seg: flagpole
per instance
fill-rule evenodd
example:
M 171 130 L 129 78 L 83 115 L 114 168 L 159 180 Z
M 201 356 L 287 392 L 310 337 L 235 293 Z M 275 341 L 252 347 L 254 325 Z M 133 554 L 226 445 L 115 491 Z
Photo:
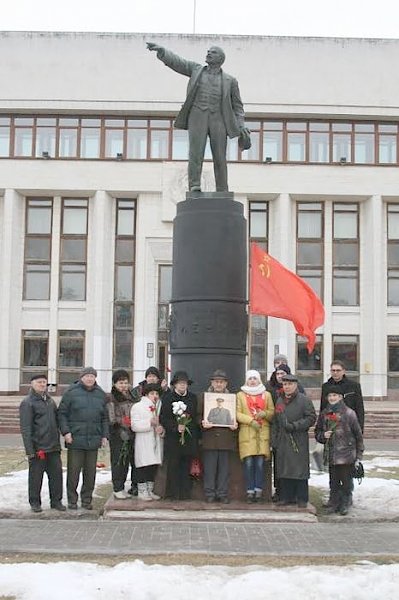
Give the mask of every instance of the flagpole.
M 195 34 L 196 30 L 196 0 L 193 0 L 193 34 Z

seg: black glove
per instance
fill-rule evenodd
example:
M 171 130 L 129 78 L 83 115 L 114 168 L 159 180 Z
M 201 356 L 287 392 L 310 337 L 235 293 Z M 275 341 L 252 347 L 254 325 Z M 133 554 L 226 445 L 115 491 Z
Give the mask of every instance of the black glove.
M 287 432 L 293 432 L 295 428 L 294 429 L 294 425 L 286 420 L 284 424 L 284 427 Z

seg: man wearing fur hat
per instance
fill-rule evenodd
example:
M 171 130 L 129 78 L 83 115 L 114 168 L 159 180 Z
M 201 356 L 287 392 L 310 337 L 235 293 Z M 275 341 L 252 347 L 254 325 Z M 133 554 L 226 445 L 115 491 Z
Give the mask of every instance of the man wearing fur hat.
M 106 445 L 108 436 L 108 414 L 106 404 L 106 394 L 96 382 L 97 372 L 93 367 L 85 367 L 81 372 L 79 381 L 70 386 L 63 396 L 59 408 L 59 417 L 60 429 L 65 441 L 65 445 L 68 450 L 67 467 L 67 487 L 68 509 L 77 510 L 78 495 L 77 489 L 81 472 L 83 476 L 83 483 L 80 492 L 82 509 L 92 510 L 92 499 L 95 483 L 97 456 L 99 447 Z
M 204 491 L 207 503 L 218 501 L 224 504 L 229 503 L 228 493 L 229 483 L 229 469 L 230 455 L 232 451 L 236 450 L 237 446 L 236 434 L 234 433 L 238 426 L 236 422 L 232 422 L 230 412 L 222 408 L 222 402 L 217 400 L 218 408 L 211 410 L 207 419 L 202 420 L 202 456 L 204 468 Z M 229 393 L 227 374 L 223 371 L 217 368 L 211 376 L 210 381 L 210 385 L 207 391 L 220 394 Z M 223 418 L 230 427 L 219 427 L 216 425 L 221 423 L 221 411 L 228 413 L 229 419 L 227 422 L 227 414 Z M 212 417 L 212 411 L 217 411 L 215 418 Z

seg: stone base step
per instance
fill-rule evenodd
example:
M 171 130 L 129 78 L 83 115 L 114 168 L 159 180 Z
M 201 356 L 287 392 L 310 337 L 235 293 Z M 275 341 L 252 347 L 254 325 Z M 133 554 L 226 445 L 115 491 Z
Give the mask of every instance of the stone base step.
M 210 504 L 203 501 L 184 501 L 174 502 L 165 500 L 146 502 L 135 499 L 117 500 L 111 495 L 104 507 L 103 519 L 108 520 L 150 521 L 165 522 L 175 521 L 180 522 L 253 522 L 257 523 L 262 522 L 278 523 L 287 522 L 296 523 L 300 522 L 313 523 L 318 522 L 315 507 L 308 502 L 307 508 L 301 509 L 295 505 L 284 507 L 277 506 L 273 504 L 253 504 L 249 505 L 240 501 L 232 501 L 228 506 L 214 503 Z

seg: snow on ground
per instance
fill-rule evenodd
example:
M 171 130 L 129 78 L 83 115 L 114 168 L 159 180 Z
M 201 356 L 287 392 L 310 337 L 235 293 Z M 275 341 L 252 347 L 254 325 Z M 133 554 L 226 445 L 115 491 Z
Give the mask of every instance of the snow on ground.
M 393 518 L 399 516 L 399 481 L 397 473 L 391 470 L 399 468 L 399 457 L 397 452 L 384 452 L 378 457 L 373 456 L 369 461 L 366 454 L 363 464 L 366 472 L 366 476 L 360 486 L 355 479 L 353 516 L 365 518 Z M 28 489 L 28 469 L 12 472 L 0 478 L 0 511 L 27 511 L 29 508 L 27 495 Z M 313 471 L 312 469 L 309 484 L 325 491 L 325 495 L 328 496 L 328 473 Z M 97 469 L 96 487 L 111 482 L 111 474 L 109 468 Z M 42 505 L 45 510 L 49 505 L 49 499 L 47 479 L 45 474 L 42 489 Z M 372 473 L 374 477 L 366 477 L 368 473 Z M 64 491 L 66 473 L 64 469 Z M 377 473 L 385 477 L 376 477 Z
M 136 600 L 186 600 L 195 594 L 195 600 L 266 600 L 278 598 L 282 600 L 356 600 L 397 600 L 399 584 L 399 565 L 378 565 L 367 563 L 344 567 L 312 567 L 306 566 L 283 568 L 206 566 L 205 567 L 146 565 L 139 561 L 129 563 L 121 563 L 113 568 L 86 563 L 64 562 L 44 564 L 34 563 L 0 565 L 0 594 L 15 595 L 18 600 L 87 600 L 124 600 L 132 598 Z
M 354 480 L 353 508 L 350 512 L 354 516 L 362 518 L 394 518 L 399 516 L 399 479 L 393 477 L 398 477 L 392 470 L 399 467 L 399 461 L 396 453 L 391 453 L 389 457 L 387 453 L 382 453 L 385 455 L 368 460 L 366 454 L 363 463 L 366 475 L 359 486 L 356 480 Z M 329 479 L 328 472 L 318 472 L 312 470 L 309 485 L 324 490 L 326 498 L 328 497 Z M 384 478 L 375 477 L 375 473 L 384 473 Z M 373 477 L 367 477 L 367 473 L 373 474 Z M 393 478 L 388 478 L 391 473 Z

